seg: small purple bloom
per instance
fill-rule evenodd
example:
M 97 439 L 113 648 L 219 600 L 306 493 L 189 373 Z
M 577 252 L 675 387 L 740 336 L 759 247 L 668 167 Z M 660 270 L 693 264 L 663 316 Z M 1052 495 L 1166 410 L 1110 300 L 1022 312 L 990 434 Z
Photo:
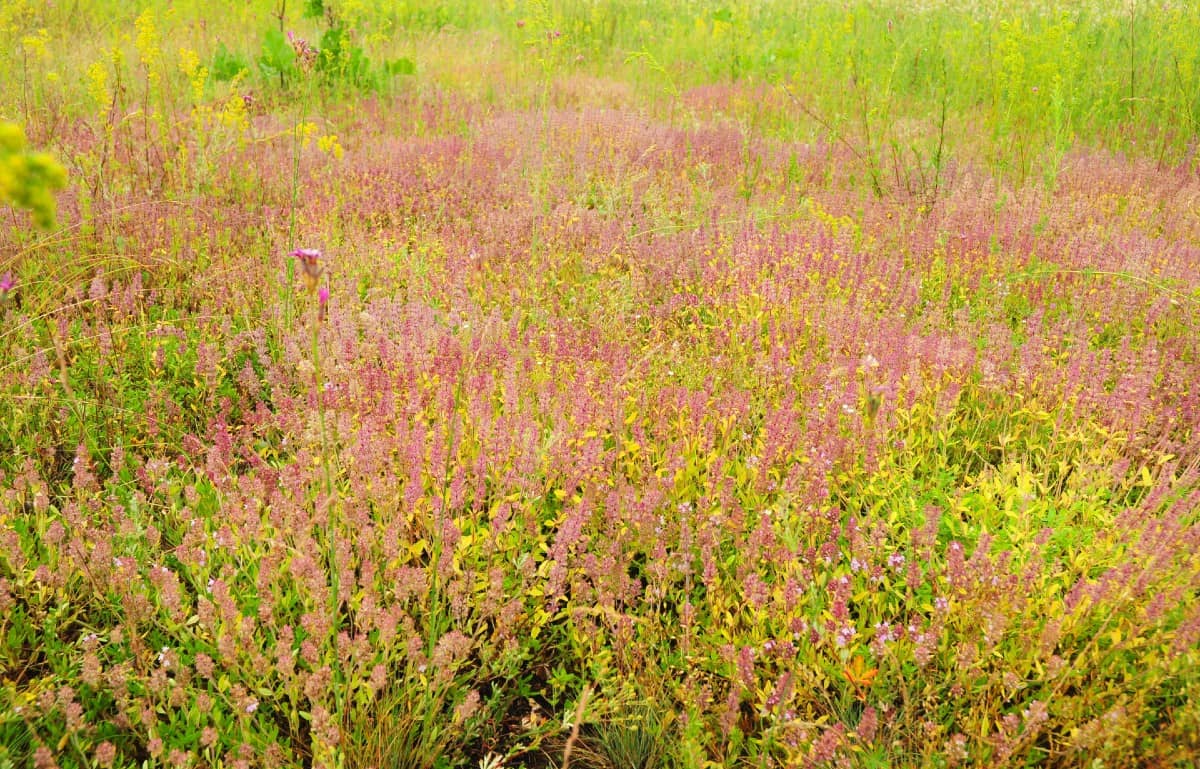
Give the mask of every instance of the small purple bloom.
M 0 278 L 0 295 L 4 295 L 10 292 L 15 286 L 15 281 L 11 272 L 5 272 Z

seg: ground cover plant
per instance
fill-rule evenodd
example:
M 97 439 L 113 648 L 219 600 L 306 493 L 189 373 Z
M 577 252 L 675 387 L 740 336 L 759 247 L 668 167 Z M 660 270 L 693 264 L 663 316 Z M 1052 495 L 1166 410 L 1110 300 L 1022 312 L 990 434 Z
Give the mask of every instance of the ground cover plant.
M 107 0 L 55 3 L 9 0 L 0 18 L 0 767 L 1030 767 L 1193 766 L 1200 758 L 1200 163 L 1200 13 L 1189 4 L 1043 2 L 465 2 Z

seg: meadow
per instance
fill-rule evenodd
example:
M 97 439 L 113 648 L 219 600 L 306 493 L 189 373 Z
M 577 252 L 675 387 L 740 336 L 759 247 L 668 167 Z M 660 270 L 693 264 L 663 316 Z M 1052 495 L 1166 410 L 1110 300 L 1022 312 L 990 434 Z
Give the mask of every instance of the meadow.
M 753 767 L 1190 767 L 1200 763 L 1200 55 L 1200 5 L 1162 0 L 804 0 L 442 0 L 6 0 L 0 7 L 0 767 L 328 767 L 332 769 L 749 769 Z

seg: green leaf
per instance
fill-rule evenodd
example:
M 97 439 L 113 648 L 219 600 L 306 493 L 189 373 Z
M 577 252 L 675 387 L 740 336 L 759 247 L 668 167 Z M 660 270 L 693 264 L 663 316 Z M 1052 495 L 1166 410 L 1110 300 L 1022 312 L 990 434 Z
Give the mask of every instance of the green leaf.
M 416 63 L 411 59 L 406 57 L 402 57 L 397 59 L 386 62 L 384 66 L 385 71 L 390 75 L 416 75 Z
M 367 87 L 371 85 L 370 68 L 370 61 L 360 46 L 354 45 L 344 27 L 339 26 L 328 29 L 321 38 L 320 51 L 316 63 L 317 69 L 329 80 L 339 80 L 358 87 Z
M 214 80 L 224 82 L 230 81 L 249 68 L 249 64 L 243 56 L 230 52 L 223 42 L 218 44 L 210 66 L 210 71 Z
M 264 34 L 261 52 L 258 61 L 260 68 L 268 75 L 278 75 L 286 78 L 294 73 L 296 55 L 293 49 L 282 32 L 274 28 L 269 28 Z

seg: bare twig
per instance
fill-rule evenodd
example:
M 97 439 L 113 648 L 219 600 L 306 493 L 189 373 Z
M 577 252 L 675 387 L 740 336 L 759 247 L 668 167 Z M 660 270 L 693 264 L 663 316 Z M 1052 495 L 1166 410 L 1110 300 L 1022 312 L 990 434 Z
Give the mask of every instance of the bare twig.
M 852 143 L 825 118 L 798 98 L 787 85 L 781 83 L 781 87 L 797 107 L 807 116 L 819 124 L 837 140 L 845 146 L 859 161 L 869 165 L 869 161 L 857 147 Z
M 570 757 L 578 737 L 582 719 L 586 706 L 591 694 L 591 688 L 589 684 L 582 692 L 574 715 L 571 733 L 568 738 L 564 747 L 563 760 L 560 769 L 568 769 Z

